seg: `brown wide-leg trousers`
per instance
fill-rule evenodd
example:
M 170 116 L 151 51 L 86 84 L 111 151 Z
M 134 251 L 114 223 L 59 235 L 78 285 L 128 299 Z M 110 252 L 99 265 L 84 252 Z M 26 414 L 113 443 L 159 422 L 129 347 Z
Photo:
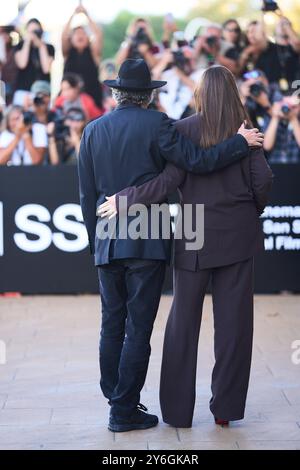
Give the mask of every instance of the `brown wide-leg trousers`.
M 251 362 L 253 330 L 253 257 L 244 261 L 222 267 L 200 270 L 195 272 L 178 269 L 174 270 L 174 297 L 165 332 L 161 373 L 160 392 L 160 400 L 163 419 L 168 424 L 178 427 L 190 427 L 192 423 L 195 400 L 196 375 L 198 342 L 201 322 L 203 302 L 208 283 L 211 277 L 214 321 L 214 343 L 215 363 L 212 374 L 210 409 L 215 417 L 225 420 L 238 420 L 243 418 L 248 387 Z

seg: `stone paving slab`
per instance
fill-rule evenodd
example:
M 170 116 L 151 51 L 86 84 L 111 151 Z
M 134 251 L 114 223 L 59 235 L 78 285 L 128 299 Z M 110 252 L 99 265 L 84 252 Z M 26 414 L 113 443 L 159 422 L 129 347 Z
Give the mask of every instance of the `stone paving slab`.
M 300 296 L 293 295 L 255 296 L 255 333 L 252 368 L 245 419 L 234 423 L 227 429 L 216 427 L 208 407 L 210 395 L 210 377 L 213 364 L 213 330 L 211 297 L 206 295 L 199 347 L 197 394 L 193 429 L 175 429 L 161 422 L 158 427 L 146 431 L 115 434 L 108 431 L 107 422 L 109 409 L 99 390 L 98 347 L 100 316 L 100 304 L 98 296 L 83 295 L 79 296 L 30 296 L 0 299 L 0 339 L 7 343 L 7 363 L 0 366 L 0 449 L 108 449 L 184 450 L 221 449 L 300 449 L 300 365 L 294 365 L 291 359 L 293 341 L 300 338 Z M 152 355 L 145 386 L 142 392 L 142 402 L 149 406 L 149 411 L 158 414 L 161 420 L 158 395 L 160 366 L 164 329 L 172 298 L 165 295 L 161 301 L 152 341 Z

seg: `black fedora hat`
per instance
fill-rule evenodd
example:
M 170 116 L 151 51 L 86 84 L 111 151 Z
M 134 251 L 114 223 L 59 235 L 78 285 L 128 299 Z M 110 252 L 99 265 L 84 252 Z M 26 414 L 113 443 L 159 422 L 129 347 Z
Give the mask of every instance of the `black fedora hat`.
M 150 90 L 162 87 L 168 82 L 164 81 L 152 81 L 150 71 L 146 62 L 142 59 L 126 59 L 122 64 L 120 68 L 118 76 L 116 80 L 105 80 L 103 83 L 109 87 L 124 90 L 137 90 L 135 91 L 144 90 Z

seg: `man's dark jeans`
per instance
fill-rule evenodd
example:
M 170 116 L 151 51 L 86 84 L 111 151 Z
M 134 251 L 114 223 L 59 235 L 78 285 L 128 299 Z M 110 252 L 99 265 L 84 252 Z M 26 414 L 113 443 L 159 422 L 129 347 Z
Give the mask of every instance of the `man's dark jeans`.
M 165 261 L 156 260 L 121 259 L 112 261 L 107 265 L 98 266 L 99 285 L 102 307 L 102 323 L 100 337 L 99 358 L 101 378 L 100 385 L 104 396 L 110 400 L 112 406 L 111 411 L 113 416 L 126 418 L 132 414 L 140 400 L 140 393 L 143 387 L 146 377 L 151 350 L 150 340 L 159 304 L 165 272 Z

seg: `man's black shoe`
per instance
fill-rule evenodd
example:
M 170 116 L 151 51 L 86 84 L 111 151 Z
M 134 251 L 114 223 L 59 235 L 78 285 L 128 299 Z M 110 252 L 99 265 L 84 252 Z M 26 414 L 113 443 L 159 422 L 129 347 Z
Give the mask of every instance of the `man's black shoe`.
M 143 410 L 147 411 L 147 408 L 143 405 L 139 404 L 137 408 L 131 416 L 127 418 L 117 418 L 110 414 L 108 429 L 113 432 L 126 432 L 134 430 L 141 430 L 148 429 L 157 425 L 159 421 L 157 416 L 149 414 L 143 411 Z

